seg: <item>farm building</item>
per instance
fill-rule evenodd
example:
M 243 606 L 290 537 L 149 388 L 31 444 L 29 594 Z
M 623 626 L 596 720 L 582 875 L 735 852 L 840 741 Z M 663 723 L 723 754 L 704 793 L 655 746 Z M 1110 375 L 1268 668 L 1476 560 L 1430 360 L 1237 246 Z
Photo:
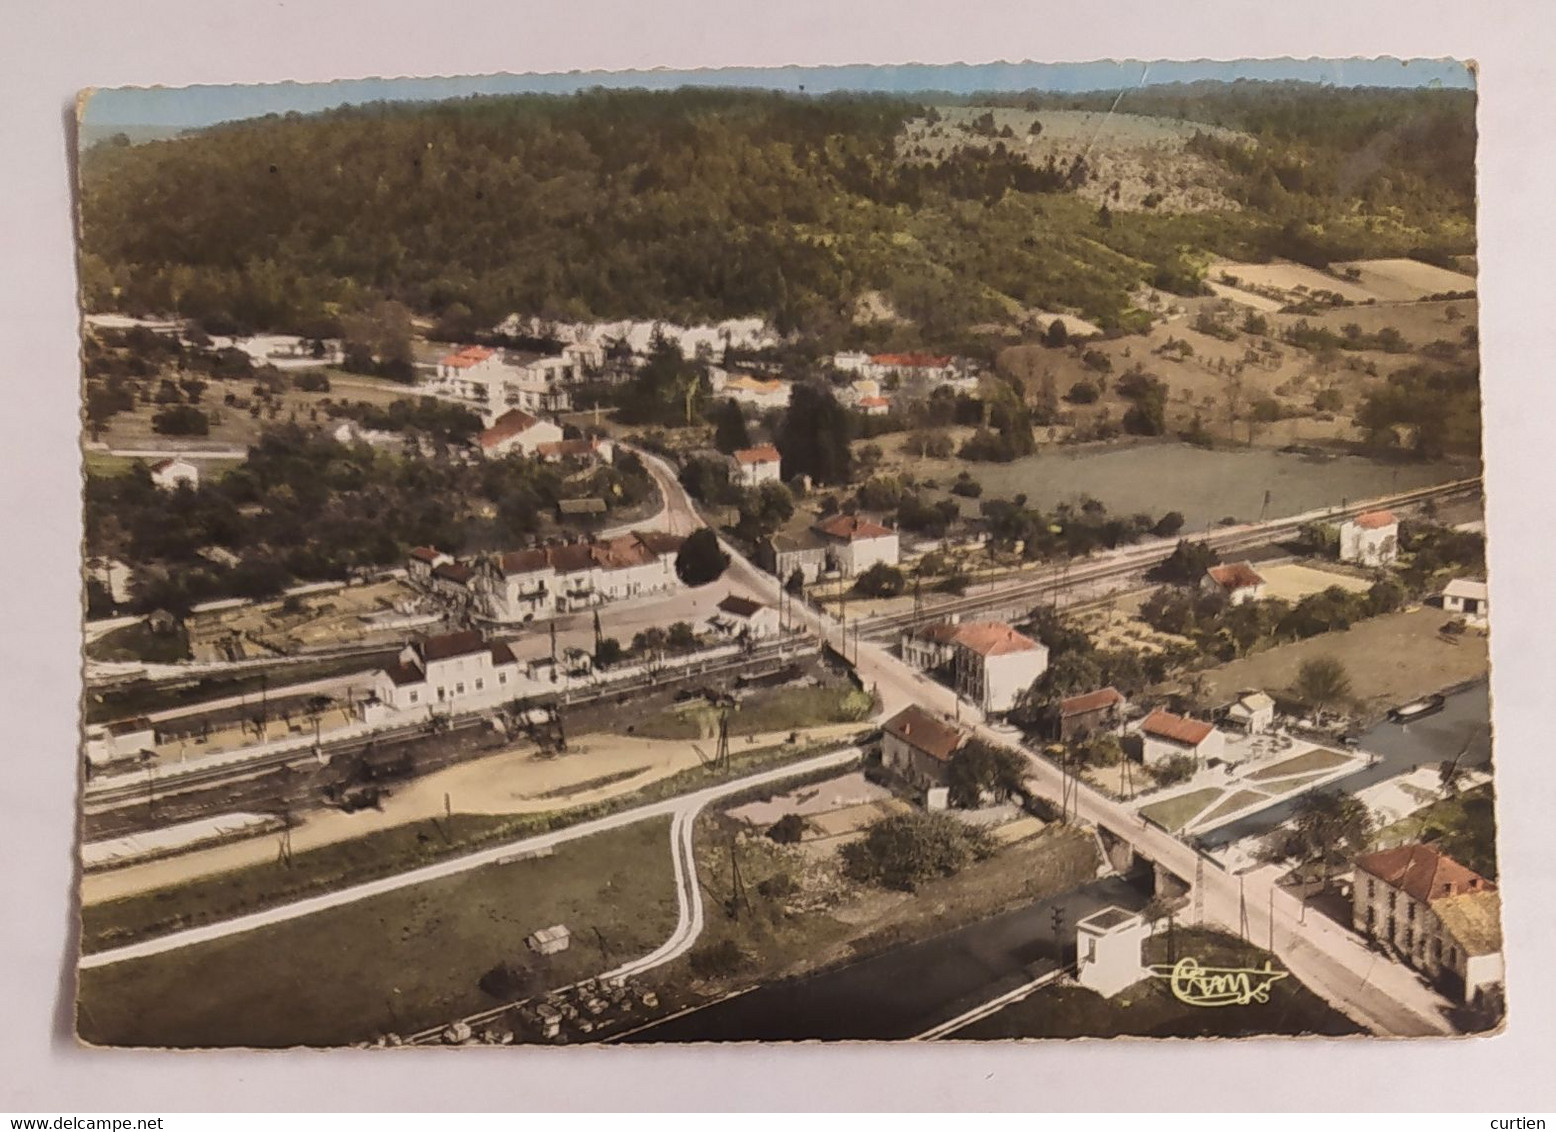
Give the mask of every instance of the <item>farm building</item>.
M 1443 592 L 1442 599 L 1443 607 L 1446 611 L 1457 614 L 1472 624 L 1485 625 L 1489 619 L 1489 594 L 1486 582 L 1467 579 L 1454 579 L 1448 583 Z
M 1140 724 L 1138 730 L 1143 742 L 1143 762 L 1148 766 L 1156 766 L 1178 756 L 1188 755 L 1202 766 L 1208 758 L 1220 756 L 1224 747 L 1224 736 L 1210 723 L 1178 715 L 1159 708 L 1152 711 Z
M 1341 561 L 1357 563 L 1364 566 L 1377 567 L 1388 565 L 1396 559 L 1398 552 L 1398 521 L 1390 511 L 1371 511 L 1359 515 L 1341 524 L 1339 531 L 1340 538 L 1339 555 Z
M 1202 588 L 1209 592 L 1223 594 L 1231 605 L 1235 606 L 1247 601 L 1260 599 L 1264 596 L 1266 581 L 1247 561 L 1209 567 L 1202 583 Z

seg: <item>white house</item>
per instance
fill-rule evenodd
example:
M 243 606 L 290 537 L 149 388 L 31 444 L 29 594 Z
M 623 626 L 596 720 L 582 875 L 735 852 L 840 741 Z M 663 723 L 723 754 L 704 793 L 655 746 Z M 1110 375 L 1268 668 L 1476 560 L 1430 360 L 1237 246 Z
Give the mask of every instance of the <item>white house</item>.
M 1218 592 L 1223 594 L 1231 605 L 1235 606 L 1247 601 L 1263 599 L 1267 582 L 1250 564 L 1246 562 L 1226 564 L 1209 567 L 1201 586 L 1208 592 Z
M 778 449 L 771 444 L 734 451 L 733 458 L 739 483 L 743 486 L 753 488 L 769 482 L 781 482 L 781 455 Z
M 931 714 L 915 704 L 903 709 L 883 725 L 881 750 L 883 765 L 920 790 L 943 788 L 948 784 L 950 760 L 968 736 L 951 722 Z
M 1224 748 L 1224 736 L 1210 723 L 1178 715 L 1159 708 L 1152 711 L 1140 724 L 1138 729 L 1143 742 L 1143 763 L 1148 766 L 1157 766 L 1175 757 L 1187 755 L 1193 758 L 1202 766 L 1207 759 L 1220 756 Z
M 807 584 L 814 582 L 829 568 L 828 559 L 831 543 L 812 528 L 806 528 L 793 535 L 777 533 L 762 541 L 757 547 L 757 561 L 762 567 L 786 584 L 797 570 Z
M 715 395 L 725 397 L 761 410 L 786 408 L 790 403 L 792 388 L 791 383 L 778 379 L 764 379 L 741 374 L 716 376 L 711 384 Z
M 482 558 L 477 564 L 472 585 L 475 603 L 482 614 L 495 621 L 513 623 L 675 589 L 680 584 L 674 568 L 682 539 L 662 532 L 640 531 L 602 541 L 554 544 Z
M 776 608 L 731 593 L 718 604 L 715 614 L 709 618 L 710 627 L 718 634 L 730 640 L 752 642 L 775 637 L 779 632 L 779 616 Z
M 378 700 L 394 710 L 408 712 L 457 712 L 481 710 L 501 704 L 512 697 L 520 667 L 507 644 L 486 642 L 478 631 L 468 630 L 424 638 L 403 648 L 396 661 L 378 674 L 374 689 Z
M 536 454 L 543 462 L 554 463 L 569 460 L 589 466 L 614 463 L 614 443 L 609 438 L 589 437 L 539 443 L 536 447 Z
M 1398 521 L 1390 511 L 1381 510 L 1363 513 L 1341 524 L 1339 531 L 1340 538 L 1339 557 L 1343 562 L 1355 562 L 1368 567 L 1381 567 L 1393 562 L 1398 555 Z
M 1467 621 L 1479 625 L 1485 625 L 1489 619 L 1489 596 L 1487 584 L 1481 580 L 1455 579 L 1448 583 L 1443 592 L 1442 599 L 1443 607 L 1446 611 L 1460 615 Z
M 1354 929 L 1384 942 L 1416 969 L 1449 984 L 1466 1002 L 1503 981 L 1500 899 L 1496 885 L 1429 845 L 1412 843 L 1358 857 L 1351 891 Z
M 1269 732 L 1274 727 L 1275 701 L 1263 691 L 1243 691 L 1227 711 L 1225 721 L 1250 735 Z
M 479 435 L 478 442 L 483 454 L 494 459 L 515 451 L 527 456 L 534 455 L 542 444 L 560 442 L 563 438 L 563 430 L 554 423 L 541 420 L 520 409 L 512 409 L 498 417 L 494 424 Z
M 416 547 L 410 553 L 407 560 L 407 580 L 414 585 L 423 588 L 431 588 L 433 572 L 437 567 L 454 562 L 453 557 L 432 547 Z
M 839 514 L 815 524 L 814 529 L 828 544 L 828 560 L 845 577 L 853 577 L 863 573 L 878 562 L 895 567 L 900 559 L 899 537 L 897 532 L 858 515 Z
M 973 622 L 960 625 L 953 638 L 955 651 L 953 659 L 956 692 L 963 698 L 987 713 L 1004 713 L 1014 709 L 1019 698 L 1048 667 L 1048 651 L 1045 646 L 1000 622 Z
M 155 750 L 157 739 L 155 728 L 149 718 L 143 716 L 104 724 L 91 725 L 86 728 L 85 756 L 91 766 L 95 767 L 118 760 L 138 757 Z
M 957 360 L 951 357 L 916 353 L 888 353 L 872 355 L 866 363 L 854 371 L 865 377 L 883 381 L 892 378 L 926 381 L 932 384 L 956 378 L 958 374 Z
M 1150 975 L 1143 962 L 1144 943 L 1152 931 L 1142 915 L 1111 905 L 1081 920 L 1076 925 L 1077 952 L 1077 980 L 1083 986 L 1109 999 Z
M 184 484 L 192 489 L 199 487 L 199 472 L 197 466 L 184 459 L 175 457 L 157 461 L 150 466 L 150 476 L 154 485 L 161 489 L 172 491 Z
M 950 663 L 955 656 L 957 634 L 960 628 L 957 617 L 953 615 L 950 619 L 926 624 L 910 629 L 900 637 L 899 649 L 903 662 L 920 671 L 935 669 Z
M 861 397 L 854 407 L 862 414 L 868 416 L 884 416 L 889 414 L 892 405 L 888 398 L 878 395 Z

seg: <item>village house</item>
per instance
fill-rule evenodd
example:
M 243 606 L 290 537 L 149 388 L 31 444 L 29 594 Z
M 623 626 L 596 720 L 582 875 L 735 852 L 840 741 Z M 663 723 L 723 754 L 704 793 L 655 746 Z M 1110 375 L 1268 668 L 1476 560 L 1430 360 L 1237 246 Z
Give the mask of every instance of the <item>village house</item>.
M 512 623 L 582 609 L 649 594 L 669 591 L 680 585 L 674 566 L 682 539 L 660 532 L 640 531 L 607 540 L 555 544 L 480 558 L 473 583 L 476 604 L 482 615 L 499 622 Z
M 401 712 L 456 712 L 489 709 L 512 697 L 520 668 L 510 648 L 504 643 L 488 643 L 479 631 L 468 630 L 423 638 L 405 647 L 394 662 L 378 674 L 374 692 L 379 703 Z
M 960 629 L 955 616 L 948 620 L 938 621 L 911 628 L 900 637 L 899 651 L 904 662 L 919 671 L 933 671 L 951 663 L 955 653 L 956 635 Z
M 762 411 L 786 408 L 790 403 L 792 388 L 790 383 L 777 379 L 763 379 L 748 375 L 720 375 L 721 371 L 716 371 L 712 377 L 712 388 L 715 396 L 721 396 Z
M 425 589 L 430 589 L 432 585 L 433 572 L 437 567 L 454 562 L 453 557 L 432 547 L 416 547 L 410 553 L 407 560 L 407 580 L 412 584 Z
M 859 515 L 837 514 L 816 524 L 813 529 L 828 542 L 827 562 L 844 577 L 855 577 L 879 562 L 893 567 L 898 564 L 900 553 L 898 532 Z
M 954 685 L 958 695 L 987 713 L 1000 714 L 1012 711 L 1021 696 L 1048 667 L 1048 651 L 1045 646 L 1000 622 L 975 622 L 961 625 L 955 634 Z
M 489 419 L 510 408 L 533 413 L 566 411 L 571 404 L 566 385 L 582 379 L 583 364 L 579 359 L 567 356 L 551 357 L 536 355 L 502 354 L 488 347 L 470 346 L 446 355 L 433 367 L 435 377 L 424 386 L 428 392 L 467 402 Z
M 150 465 L 149 472 L 153 484 L 162 490 L 173 491 L 185 485 L 192 490 L 199 486 L 199 471 L 196 465 L 185 459 L 176 457 L 160 460 Z
M 609 464 L 614 462 L 614 444 L 609 438 L 591 437 L 544 442 L 536 445 L 536 454 L 543 462 L 554 463 L 569 460 L 588 466 L 594 466 L 602 463 Z
M 1116 731 L 1122 724 L 1127 704 L 1126 698 L 1114 687 L 1108 687 L 1061 699 L 1055 710 L 1055 736 L 1065 743 L 1081 741 L 1099 732 Z
M 1489 622 L 1489 591 L 1485 582 L 1467 579 L 1454 579 L 1447 584 L 1442 595 L 1442 603 L 1444 610 L 1458 615 L 1470 623 L 1483 626 Z
M 1498 886 L 1427 844 L 1408 844 L 1358 857 L 1352 887 L 1353 928 L 1390 946 L 1409 965 L 1450 987 L 1466 1003 L 1504 981 Z
M 955 379 L 958 375 L 956 361 L 953 357 L 916 353 L 885 353 L 873 355 L 854 371 L 864 377 L 879 380 L 894 378 L 901 380 L 911 379 L 933 383 Z
M 1266 586 L 1265 579 L 1255 571 L 1251 564 L 1246 562 L 1226 564 L 1210 567 L 1202 581 L 1202 588 L 1208 592 L 1224 594 L 1230 605 L 1235 606 L 1251 600 L 1263 599 Z
M 911 705 L 898 713 L 885 723 L 882 730 L 882 764 L 912 786 L 921 791 L 943 790 L 948 785 L 950 760 L 966 741 L 967 735 L 951 722 L 933 715 L 917 705 Z
M 1339 557 L 1342 562 L 1352 562 L 1369 567 L 1383 567 L 1396 560 L 1398 552 L 1398 521 L 1390 511 L 1382 510 L 1363 513 L 1341 524 L 1339 531 Z
M 733 457 L 738 483 L 744 487 L 755 488 L 764 483 L 781 482 L 781 454 L 773 444 L 736 450 Z
M 467 609 L 473 604 L 475 595 L 473 584 L 475 572 L 471 566 L 457 561 L 450 561 L 435 566 L 431 572 L 431 592 L 460 609 Z
M 709 626 L 720 636 L 732 641 L 754 642 L 775 637 L 779 634 L 779 614 L 776 608 L 731 593 L 718 604 L 715 614 L 709 618 Z
M 829 542 L 813 529 L 808 528 L 794 534 L 777 533 L 761 541 L 757 547 L 757 563 L 785 585 L 797 571 L 807 584 L 815 582 L 828 568 Z
M 855 408 L 865 416 L 885 416 L 889 414 L 892 405 L 888 398 L 877 395 L 863 397 L 856 404 Z
M 514 409 L 497 418 L 494 424 L 479 435 L 478 442 L 482 453 L 489 458 L 498 458 L 514 451 L 526 456 L 534 455 L 542 444 L 558 442 L 563 439 L 563 430 L 553 423 L 539 419 L 522 410 Z
M 1190 756 L 1201 768 L 1209 758 L 1220 757 L 1224 748 L 1224 735 L 1210 723 L 1175 714 L 1159 708 L 1152 711 L 1140 724 L 1138 730 L 1142 740 L 1142 761 L 1147 767 L 1158 766 L 1178 756 Z
M 1274 726 L 1275 704 L 1273 699 L 1263 691 L 1251 690 L 1241 692 L 1238 698 L 1226 711 L 1225 722 L 1248 735 L 1262 734 L 1271 731 Z

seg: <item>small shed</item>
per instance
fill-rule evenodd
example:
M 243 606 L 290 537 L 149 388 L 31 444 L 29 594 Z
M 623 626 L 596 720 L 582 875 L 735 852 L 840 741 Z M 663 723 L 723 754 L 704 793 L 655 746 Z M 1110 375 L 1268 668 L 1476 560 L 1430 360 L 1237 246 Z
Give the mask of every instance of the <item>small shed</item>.
M 1111 997 L 1151 974 L 1143 963 L 1143 945 L 1151 930 L 1140 914 L 1110 905 L 1077 923 L 1077 975 L 1079 983 L 1105 997 Z
M 557 509 L 560 517 L 564 519 L 571 518 L 587 518 L 606 514 L 607 506 L 604 500 L 598 497 L 587 498 L 565 499 L 557 501 Z
M 554 925 L 534 932 L 526 938 L 526 944 L 530 950 L 542 955 L 549 955 L 567 950 L 570 944 L 570 931 L 565 925 Z
M 1262 691 L 1244 691 L 1227 711 L 1226 718 L 1227 722 L 1250 735 L 1268 732 L 1273 728 L 1275 707 L 1273 699 Z

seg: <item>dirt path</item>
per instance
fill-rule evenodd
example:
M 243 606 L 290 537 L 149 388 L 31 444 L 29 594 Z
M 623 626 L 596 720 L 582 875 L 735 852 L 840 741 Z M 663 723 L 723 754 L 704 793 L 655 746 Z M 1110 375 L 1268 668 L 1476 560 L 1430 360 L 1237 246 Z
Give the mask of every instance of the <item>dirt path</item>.
M 350 814 L 331 809 L 309 812 L 292 832 L 291 845 L 294 853 L 443 815 L 446 803 L 456 813 L 498 815 L 560 810 L 619 797 L 699 764 L 703 757 L 686 741 L 655 740 L 609 734 L 586 734 L 571 741 L 568 754 L 543 759 L 527 744 L 440 770 L 396 789 L 383 803 L 383 808 Z M 277 840 L 265 835 L 165 859 L 82 877 L 82 904 L 93 904 L 181 883 L 200 877 L 275 860 Z M 859 731 L 859 723 L 846 723 L 802 731 L 804 741 L 836 739 Z M 755 742 L 737 741 L 733 748 L 777 745 L 787 739 L 788 732 L 755 736 Z M 711 747 L 701 743 L 705 755 L 712 755 Z

